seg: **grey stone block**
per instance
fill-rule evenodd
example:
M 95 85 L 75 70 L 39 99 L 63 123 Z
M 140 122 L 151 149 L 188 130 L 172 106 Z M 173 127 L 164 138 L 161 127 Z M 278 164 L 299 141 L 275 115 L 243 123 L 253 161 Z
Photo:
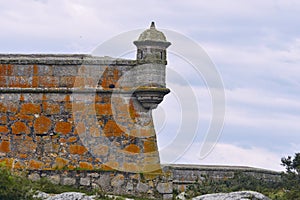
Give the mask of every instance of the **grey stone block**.
M 147 184 L 139 182 L 137 185 L 137 191 L 141 193 L 146 193 L 147 192 L 149 187 L 148 186 Z
M 173 191 L 173 186 L 172 182 L 167 182 L 169 183 L 158 183 L 157 188 L 155 188 L 159 191 L 158 192 L 163 194 L 168 193 L 172 193 Z
M 71 178 L 65 177 L 67 178 L 63 178 L 62 183 L 64 185 L 75 185 L 76 181 L 76 179 L 75 178 Z
M 80 178 L 80 185 L 87 186 L 89 186 L 91 182 L 90 179 L 91 178 Z

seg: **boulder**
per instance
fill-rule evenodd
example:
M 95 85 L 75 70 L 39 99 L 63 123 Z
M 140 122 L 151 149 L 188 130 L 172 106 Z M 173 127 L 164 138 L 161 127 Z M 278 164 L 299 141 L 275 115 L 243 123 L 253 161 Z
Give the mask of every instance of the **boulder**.
M 33 197 L 38 198 L 44 200 L 92 200 L 94 199 L 93 196 L 87 196 L 86 194 L 75 192 L 66 192 L 61 194 L 53 195 L 54 196 L 45 193 L 43 192 L 39 192 L 38 194 Z
M 197 197 L 191 198 L 194 200 L 232 200 L 272 200 L 260 193 L 252 191 L 239 191 L 241 192 L 224 193 L 220 193 L 203 195 Z

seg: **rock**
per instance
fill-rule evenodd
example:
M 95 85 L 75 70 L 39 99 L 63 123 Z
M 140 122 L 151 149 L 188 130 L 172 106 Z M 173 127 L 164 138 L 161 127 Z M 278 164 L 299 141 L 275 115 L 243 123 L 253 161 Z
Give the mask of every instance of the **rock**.
M 158 183 L 157 188 L 158 192 L 163 194 L 168 193 L 172 193 L 173 191 L 173 187 L 172 183 L 168 182 L 170 183 Z
M 45 200 L 92 200 L 95 199 L 86 195 L 86 194 L 74 192 L 67 192 L 65 193 L 59 194 L 48 198 Z
M 67 177 L 63 179 L 62 184 L 65 185 L 75 185 L 76 181 L 76 179 L 74 178 L 69 178 Z
M 148 190 L 148 185 L 140 182 L 137 184 L 137 191 L 140 193 L 146 193 Z
M 90 184 L 90 178 L 80 178 L 80 185 L 87 186 L 91 185 Z
M 197 197 L 191 198 L 194 200 L 225 200 L 223 199 L 230 200 L 272 200 L 260 193 L 251 191 L 241 191 L 239 192 L 225 193 L 221 193 L 202 195 Z
M 100 189 L 100 186 L 98 184 L 94 183 L 92 183 L 92 188 L 98 190 Z
M 101 175 L 99 179 L 95 181 L 99 186 L 100 184 L 100 187 L 104 190 L 108 190 L 109 186 L 110 188 L 111 179 L 109 174 L 104 174 L 102 175 Z
M 119 174 L 115 176 L 111 181 L 111 186 L 115 187 L 119 187 L 123 185 L 124 181 L 124 176 L 121 174 Z
M 32 196 L 35 198 L 42 199 L 42 200 L 46 199 L 50 197 L 50 195 L 44 192 L 38 191 L 36 195 Z
M 126 191 L 133 191 L 133 184 L 130 182 L 128 182 L 126 186 Z
M 182 200 L 186 200 L 185 193 L 186 192 L 184 192 L 180 193 L 179 195 L 177 195 L 175 199 Z
M 40 180 L 40 175 L 36 173 L 33 173 L 29 175 L 28 178 L 29 179 L 33 181 L 37 181 Z
M 60 182 L 60 176 L 58 175 L 53 175 L 48 178 L 51 183 L 55 184 L 59 184 Z

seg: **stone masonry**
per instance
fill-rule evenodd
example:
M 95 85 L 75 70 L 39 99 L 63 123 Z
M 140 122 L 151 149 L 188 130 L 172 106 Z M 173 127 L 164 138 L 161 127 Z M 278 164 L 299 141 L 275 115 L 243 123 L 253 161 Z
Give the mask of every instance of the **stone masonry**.
M 0 56 L 0 161 L 4 161 L 9 166 L 16 169 L 40 170 L 73 169 L 113 169 L 128 172 L 146 172 L 160 170 L 160 164 L 155 131 L 152 119 L 152 111 L 169 91 L 165 86 L 166 48 L 170 45 L 161 31 L 157 31 L 153 22 L 151 27 L 142 33 L 134 43 L 137 47 L 137 60 L 115 59 L 107 57 L 96 57 L 89 55 L 15 55 L 9 54 Z

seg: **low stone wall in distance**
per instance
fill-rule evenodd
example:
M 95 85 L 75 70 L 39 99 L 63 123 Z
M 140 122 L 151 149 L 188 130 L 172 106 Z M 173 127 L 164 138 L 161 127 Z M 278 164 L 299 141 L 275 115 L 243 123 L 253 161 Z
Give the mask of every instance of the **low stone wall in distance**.
M 215 180 L 220 180 L 224 179 L 233 178 L 235 174 L 240 173 L 252 176 L 259 179 L 271 182 L 278 181 L 281 179 L 281 173 L 279 172 L 268 170 L 257 168 L 241 166 L 225 166 L 203 165 L 188 165 L 175 164 L 171 165 L 166 165 L 163 170 L 168 170 L 172 172 L 173 186 L 174 190 L 182 192 L 186 190 L 187 186 L 195 183 L 200 182 L 206 177 Z
M 37 180 L 43 177 L 47 178 L 52 182 L 56 184 L 67 185 L 72 185 L 78 187 L 82 187 L 100 189 L 106 193 L 111 193 L 117 195 L 128 195 L 158 199 L 172 199 L 174 190 L 182 192 L 186 190 L 187 186 L 197 183 L 205 177 L 217 180 L 234 177 L 235 173 L 242 173 L 253 176 L 257 178 L 272 182 L 280 180 L 280 172 L 248 167 L 224 166 L 187 165 L 181 165 L 175 164 L 173 165 L 166 165 L 162 166 L 162 170 L 154 173 L 133 173 L 116 171 L 88 170 L 33 170 L 29 171 L 28 175 L 31 180 Z
M 144 197 L 156 199 L 172 199 L 173 195 L 173 186 L 171 176 L 169 172 L 149 173 L 144 174 L 142 173 L 131 173 L 115 171 L 107 171 L 85 170 L 32 170 L 27 173 L 30 180 L 36 181 L 44 177 L 49 179 L 52 183 L 56 184 L 67 185 L 78 187 L 83 187 L 89 189 L 99 189 L 106 193 L 118 195 L 130 195 L 140 197 Z

